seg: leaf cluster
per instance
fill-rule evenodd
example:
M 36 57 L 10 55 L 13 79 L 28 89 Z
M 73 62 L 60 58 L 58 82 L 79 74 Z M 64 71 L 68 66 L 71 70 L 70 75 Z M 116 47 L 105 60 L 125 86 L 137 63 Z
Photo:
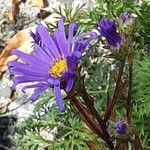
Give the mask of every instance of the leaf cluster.
M 58 113 L 58 109 L 52 100 L 53 100 L 53 95 L 51 91 L 49 91 L 42 95 L 39 99 L 36 105 L 34 110 L 34 114 L 29 118 L 20 124 L 18 128 L 17 127 L 16 135 L 15 135 L 18 147 L 18 149 L 25 150 L 39 150 L 43 149 L 52 150 L 69 150 L 67 149 L 76 150 L 81 149 L 86 150 L 87 148 L 85 141 L 90 140 L 95 137 L 94 136 L 81 121 L 74 112 L 69 106 L 68 102 L 65 102 L 66 106 L 66 113 L 62 114 Z M 46 136 L 42 135 L 42 131 L 44 131 L 48 134 Z M 47 138 L 47 136 L 53 136 L 52 137 L 54 138 Z
M 150 97 L 150 55 L 146 54 L 140 59 L 135 62 L 134 69 L 134 95 L 134 105 L 133 120 L 134 122 L 137 126 L 142 136 L 143 140 L 143 144 L 145 148 L 146 149 L 150 148 L 150 147 L 147 146 L 150 144 L 150 130 L 149 126 L 150 118 Z

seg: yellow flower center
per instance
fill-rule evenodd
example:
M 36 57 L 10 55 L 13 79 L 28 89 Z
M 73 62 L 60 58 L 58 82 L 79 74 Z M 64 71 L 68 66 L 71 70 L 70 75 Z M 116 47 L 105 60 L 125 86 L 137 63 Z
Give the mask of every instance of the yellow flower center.
M 57 78 L 61 77 L 62 76 L 62 72 L 66 70 L 67 68 L 67 64 L 66 59 L 62 58 L 60 60 L 56 61 L 50 69 L 49 72 L 50 73 L 52 77 Z

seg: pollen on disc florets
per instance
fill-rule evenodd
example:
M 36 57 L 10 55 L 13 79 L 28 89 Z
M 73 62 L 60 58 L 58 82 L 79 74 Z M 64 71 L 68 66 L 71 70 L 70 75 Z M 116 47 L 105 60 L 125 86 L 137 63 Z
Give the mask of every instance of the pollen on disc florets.
M 52 67 L 50 68 L 49 72 L 52 77 L 57 78 L 61 77 L 62 76 L 62 72 L 66 70 L 67 70 L 67 63 L 65 58 L 62 58 L 60 59 L 54 63 Z

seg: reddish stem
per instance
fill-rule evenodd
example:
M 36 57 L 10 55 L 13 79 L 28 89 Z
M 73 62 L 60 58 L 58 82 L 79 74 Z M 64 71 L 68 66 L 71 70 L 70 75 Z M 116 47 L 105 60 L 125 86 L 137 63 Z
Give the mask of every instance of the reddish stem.
M 88 123 L 87 125 L 92 129 L 94 133 L 95 133 L 104 140 L 107 144 L 110 150 L 113 150 L 114 148 L 112 141 L 111 142 L 110 137 L 107 131 L 106 130 L 105 128 L 105 132 L 107 132 L 107 134 L 102 133 L 104 132 L 101 133 L 97 128 L 93 122 L 91 120 L 88 115 L 87 115 L 82 107 L 82 103 L 81 105 L 79 102 L 74 96 L 70 95 L 69 97 L 72 104 L 75 105 L 75 106 L 78 110 L 79 114 L 83 116 L 84 118 Z M 94 114 L 91 115 L 94 115 L 93 117 L 95 118 L 95 116 Z M 101 125 L 100 128 L 102 129 Z M 90 112 L 92 111 L 90 110 L 89 110 Z
M 129 75 L 128 74 L 129 82 L 128 92 L 127 101 L 127 121 L 129 125 L 131 121 L 132 109 L 132 69 L 133 63 L 132 52 L 130 49 L 128 57 L 128 63 L 129 67 L 128 71 Z
M 119 92 L 119 88 L 121 80 L 123 73 L 125 61 L 123 61 L 122 63 L 121 61 L 121 66 L 120 66 L 118 75 L 115 89 L 113 96 L 110 102 L 109 101 L 109 105 L 105 114 L 104 118 L 104 122 L 107 122 L 110 117 L 115 105 L 118 98 Z

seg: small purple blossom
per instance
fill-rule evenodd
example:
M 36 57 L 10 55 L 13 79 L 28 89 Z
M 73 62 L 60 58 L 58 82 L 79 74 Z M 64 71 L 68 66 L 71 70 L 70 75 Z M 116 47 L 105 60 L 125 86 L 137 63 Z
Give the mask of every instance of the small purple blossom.
M 127 123 L 124 121 L 120 121 L 115 124 L 115 129 L 118 134 L 125 134 L 127 130 Z
M 8 65 L 10 68 L 10 73 L 14 75 L 13 82 L 14 82 L 13 87 L 14 88 L 21 83 L 26 83 L 28 82 L 32 84 L 21 88 L 24 93 L 26 89 L 30 88 L 34 88 L 35 90 L 30 99 L 34 102 L 38 97 L 41 93 L 50 88 L 53 88 L 59 110 L 60 112 L 64 112 L 64 106 L 61 94 L 61 86 L 62 82 L 66 84 L 66 92 L 68 92 L 72 89 L 76 75 L 75 69 L 83 52 L 90 42 L 93 39 L 97 36 L 95 33 L 91 32 L 83 34 L 82 37 L 74 37 L 74 31 L 77 27 L 77 24 L 73 23 L 70 24 L 68 30 L 68 35 L 66 38 L 64 23 L 64 19 L 61 19 L 58 23 L 58 28 L 55 30 L 53 35 L 50 35 L 46 28 L 42 25 L 38 26 L 35 33 L 31 32 L 31 35 L 34 40 L 34 51 L 30 54 L 26 54 L 16 49 L 12 50 L 12 54 L 15 55 L 24 62 L 8 61 Z
M 127 25 L 131 23 L 132 21 L 133 23 L 133 16 L 129 13 L 127 12 L 129 11 L 126 11 L 122 13 L 119 18 L 122 25 Z
M 115 21 L 111 19 L 103 18 L 98 22 L 98 29 L 102 36 L 104 36 L 108 42 L 110 46 L 117 48 L 121 48 L 120 47 L 122 41 L 121 36 L 117 33 L 116 28 Z

